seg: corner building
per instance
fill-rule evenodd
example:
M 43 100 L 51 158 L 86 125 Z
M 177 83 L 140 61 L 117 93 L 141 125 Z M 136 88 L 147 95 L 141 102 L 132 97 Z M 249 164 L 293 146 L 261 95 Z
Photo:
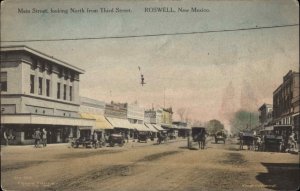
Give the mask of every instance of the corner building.
M 79 76 L 85 71 L 74 66 L 26 46 L 8 46 L 6 47 L 1 47 L 1 125 L 2 137 L 5 130 L 8 134 L 10 144 L 33 144 L 32 135 L 35 129 L 40 129 L 45 128 L 48 133 L 47 140 L 48 143 L 59 143 L 68 142 L 71 138 L 79 137 L 79 129 L 82 127 L 91 127 L 95 125 L 95 120 L 81 119 L 79 113 L 79 107 L 80 103 L 79 94 Z

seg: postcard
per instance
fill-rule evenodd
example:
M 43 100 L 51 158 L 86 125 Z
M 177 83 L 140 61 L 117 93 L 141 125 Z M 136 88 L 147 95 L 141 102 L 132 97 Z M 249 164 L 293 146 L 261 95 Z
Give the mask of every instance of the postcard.
M 126 190 L 131 191 L 258 190 L 299 190 L 299 3 L 294 0 L 264 0 L 260 1 L 248 0 L 111 0 L 42 0 L 6 0 L 1 3 L 1 184 L 2 190 L 100 190 L 111 191 Z

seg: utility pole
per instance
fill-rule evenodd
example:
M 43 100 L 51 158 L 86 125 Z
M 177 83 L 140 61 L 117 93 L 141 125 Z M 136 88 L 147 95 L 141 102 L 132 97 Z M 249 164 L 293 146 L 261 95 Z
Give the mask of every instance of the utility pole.
M 164 109 L 165 107 L 165 86 L 164 88 Z

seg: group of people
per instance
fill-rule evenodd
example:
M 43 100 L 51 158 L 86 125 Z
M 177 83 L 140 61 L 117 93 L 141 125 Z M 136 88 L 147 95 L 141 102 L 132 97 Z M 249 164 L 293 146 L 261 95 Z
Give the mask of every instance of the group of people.
M 47 132 L 45 128 L 41 129 L 43 130 L 37 129 L 36 129 L 33 135 L 33 139 L 35 140 L 35 148 L 39 148 L 40 146 L 40 141 L 42 141 L 43 148 L 44 147 L 48 146 L 47 145 Z

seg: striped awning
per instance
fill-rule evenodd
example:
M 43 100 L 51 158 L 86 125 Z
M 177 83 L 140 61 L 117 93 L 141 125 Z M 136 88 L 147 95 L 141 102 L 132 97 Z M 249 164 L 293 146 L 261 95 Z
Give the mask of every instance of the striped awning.
M 158 132 L 158 130 L 157 129 L 153 127 L 153 125 L 146 123 L 145 122 L 145 126 L 149 128 L 151 132 Z
M 159 131 L 165 131 L 165 129 L 164 129 L 158 124 L 150 124 Z

